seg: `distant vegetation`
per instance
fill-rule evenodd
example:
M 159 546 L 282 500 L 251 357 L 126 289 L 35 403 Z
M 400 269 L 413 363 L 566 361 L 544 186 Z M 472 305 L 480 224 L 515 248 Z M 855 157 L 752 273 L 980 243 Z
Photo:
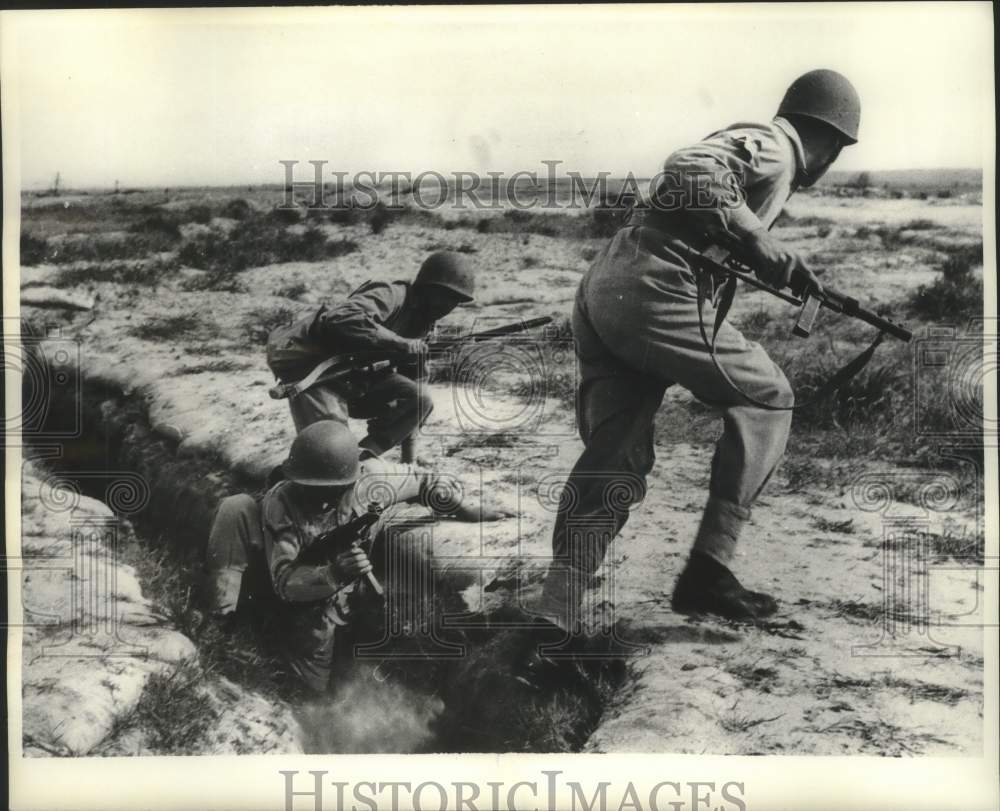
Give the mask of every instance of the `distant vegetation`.
M 48 238 L 33 232 L 33 212 L 28 211 L 20 240 L 22 266 L 45 264 L 75 265 L 60 272 L 58 283 L 113 282 L 129 284 L 154 284 L 185 266 L 206 271 L 205 277 L 187 281 L 189 289 L 239 290 L 237 274 L 246 269 L 282 262 L 300 261 L 311 262 L 338 257 L 359 250 L 356 242 L 346 238 L 332 239 L 313 222 L 294 230 L 288 227 L 302 222 L 301 211 L 276 208 L 262 213 L 245 200 L 237 198 L 213 206 L 198 204 L 175 210 L 149 204 L 123 208 L 117 204 L 88 206 L 90 216 L 99 221 L 114 219 L 123 231 L 103 231 L 93 227 L 77 209 L 68 218 L 78 228 Z M 236 221 L 230 228 L 213 226 L 216 216 Z M 44 211 L 40 218 L 48 224 L 49 213 Z M 191 225 L 201 226 L 201 230 L 185 230 Z
M 358 249 L 357 243 L 349 240 L 329 240 L 324 232 L 313 225 L 298 232 L 289 231 L 284 225 L 280 216 L 254 215 L 241 220 L 224 238 L 215 233 L 199 234 L 186 241 L 178 253 L 178 260 L 184 265 L 210 271 L 232 274 L 249 268 L 290 261 L 317 261 L 350 253 Z
M 814 187 L 814 193 L 825 194 L 877 196 L 890 198 L 945 199 L 968 193 L 981 193 L 983 176 L 982 171 L 973 169 L 929 169 L 925 170 L 892 170 L 851 172 L 840 170 L 830 170 Z

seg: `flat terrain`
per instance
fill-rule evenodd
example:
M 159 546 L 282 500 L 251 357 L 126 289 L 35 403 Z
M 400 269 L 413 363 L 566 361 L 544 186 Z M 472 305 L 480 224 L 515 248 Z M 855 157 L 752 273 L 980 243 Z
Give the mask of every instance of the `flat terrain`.
M 740 754 L 972 754 L 982 749 L 983 653 L 983 502 L 974 415 L 983 407 L 971 367 L 922 366 L 920 348 L 942 339 L 952 358 L 968 343 L 969 320 L 981 314 L 982 208 L 976 197 L 885 199 L 815 194 L 794 198 L 776 232 L 806 254 L 825 282 L 915 329 L 918 340 L 908 346 L 888 343 L 846 392 L 796 418 L 788 458 L 759 501 L 733 567 L 744 583 L 776 594 L 782 607 L 772 622 L 754 627 L 676 616 L 669 609 L 669 593 L 686 557 L 704 503 L 717 417 L 679 388 L 670 391 L 657 422 L 657 458 L 648 493 L 607 557 L 596 611 L 613 610 L 624 638 L 645 646 L 584 743 L 584 750 Z M 270 213 L 278 194 L 229 189 L 24 198 L 21 315 L 79 343 L 79 374 L 135 398 L 155 436 L 169 440 L 181 457 L 207 458 L 257 484 L 284 455 L 294 433 L 285 402 L 270 400 L 262 343 L 271 327 L 345 294 L 368 278 L 410 278 L 429 251 L 464 250 L 477 267 L 479 296 L 441 325 L 462 332 L 538 315 L 553 315 L 558 326 L 526 343 L 485 349 L 439 362 L 430 383 L 436 407 L 420 438 L 420 461 L 457 477 L 468 492 L 509 509 L 516 517 L 480 526 L 438 524 L 434 551 L 450 566 L 479 568 L 482 579 L 464 593 L 471 610 L 511 603 L 535 590 L 549 550 L 554 495 L 581 449 L 574 422 L 572 343 L 564 328 L 578 280 L 606 239 L 607 225 L 585 213 L 429 215 L 411 211 L 386 216 L 285 218 Z M 730 318 L 764 344 L 803 394 L 872 338 L 867 328 L 823 312 L 821 329 L 808 342 L 790 336 L 794 314 L 784 303 L 744 290 Z

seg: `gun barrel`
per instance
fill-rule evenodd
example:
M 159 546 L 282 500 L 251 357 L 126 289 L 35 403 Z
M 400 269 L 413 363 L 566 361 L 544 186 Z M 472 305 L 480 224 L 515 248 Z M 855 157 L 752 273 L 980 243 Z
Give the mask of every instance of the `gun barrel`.
M 542 316 L 510 324 L 475 333 L 465 338 L 468 339 L 483 339 L 517 333 L 523 332 L 533 328 L 546 325 L 554 320 L 549 316 Z
M 477 342 L 519 333 L 551 323 L 553 319 L 547 315 L 504 325 L 486 330 L 457 337 L 433 342 L 431 347 L 447 347 L 459 344 Z
M 862 307 L 856 299 L 824 287 L 824 292 L 821 297 L 821 302 L 826 308 L 858 319 L 898 339 L 908 343 L 912 340 L 914 334 L 903 326 L 882 317 L 872 311 Z
M 898 339 L 908 343 L 912 340 L 913 333 L 901 325 L 884 318 L 865 308 L 854 298 L 837 292 L 824 286 L 823 295 L 819 297 L 822 306 L 833 311 L 856 318 Z M 798 298 L 765 284 L 755 277 L 752 267 L 740 258 L 731 257 L 730 262 L 723 265 L 688 248 L 693 258 L 710 268 L 733 275 L 748 283 L 774 295 L 790 303 L 801 306 L 804 302 Z

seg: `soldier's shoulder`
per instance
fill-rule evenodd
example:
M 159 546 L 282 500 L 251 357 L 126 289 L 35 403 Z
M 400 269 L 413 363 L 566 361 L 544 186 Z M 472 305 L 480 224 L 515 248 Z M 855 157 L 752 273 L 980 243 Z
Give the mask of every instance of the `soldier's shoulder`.
M 786 163 L 794 157 L 789 138 L 774 122 L 737 122 L 706 137 L 704 143 L 733 154 L 741 160 L 752 166 Z
M 292 511 L 290 503 L 291 491 L 289 481 L 283 480 L 276 483 L 262 496 L 260 506 L 262 519 L 267 526 L 278 527 L 283 526 L 291 522 L 291 515 Z
M 779 128 L 771 121 L 740 121 L 731 124 L 709 135 L 708 139 L 719 135 L 737 133 L 743 132 L 757 134 L 777 138 L 779 134 Z
M 349 297 L 377 294 L 397 294 L 401 292 L 405 294 L 410 289 L 410 282 L 402 280 L 383 280 L 371 279 L 362 283 L 349 294 Z
M 710 134 L 705 140 L 726 139 L 732 141 L 746 140 L 758 143 L 761 148 L 778 148 L 784 143 L 785 137 L 778 126 L 771 122 L 749 121 L 743 121 L 734 123 L 723 129 Z

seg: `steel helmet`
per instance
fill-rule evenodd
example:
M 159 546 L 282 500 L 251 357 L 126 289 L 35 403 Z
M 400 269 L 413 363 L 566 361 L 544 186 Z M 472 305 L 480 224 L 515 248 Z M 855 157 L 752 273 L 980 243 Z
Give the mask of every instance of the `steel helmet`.
M 853 85 L 841 73 L 826 69 L 817 69 L 804 74 L 794 81 L 786 92 L 777 112 L 779 116 L 793 115 L 804 116 L 820 121 L 836 129 L 849 144 L 857 143 L 860 118 L 860 99 Z
M 437 285 L 457 293 L 464 302 L 473 301 L 475 290 L 474 276 L 471 265 L 463 254 L 449 251 L 442 251 L 431 254 L 422 264 L 414 281 L 415 286 Z
M 313 486 L 330 486 L 351 484 L 359 478 L 359 445 L 345 425 L 332 420 L 321 420 L 306 427 L 294 438 L 287 460 L 283 464 L 285 478 L 299 484 Z

